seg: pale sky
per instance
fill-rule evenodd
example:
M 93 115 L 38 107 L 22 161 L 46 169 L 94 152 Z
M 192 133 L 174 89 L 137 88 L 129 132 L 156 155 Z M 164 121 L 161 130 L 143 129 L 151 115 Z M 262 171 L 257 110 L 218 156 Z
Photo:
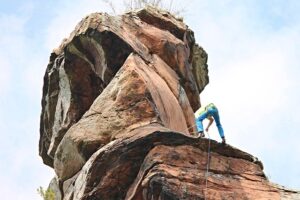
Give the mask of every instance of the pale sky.
M 299 172 L 300 160 L 300 127 L 299 108 L 300 96 L 299 90 L 300 82 L 300 68 L 298 59 L 300 58 L 300 1 L 294 0 L 196 0 L 184 1 L 180 0 L 175 3 L 174 7 L 180 10 L 182 5 L 186 10 L 183 14 L 185 23 L 195 32 L 196 40 L 208 53 L 208 59 L 210 83 L 201 95 L 202 103 L 214 102 L 219 109 L 222 123 L 228 143 L 258 157 L 264 164 L 266 173 L 273 182 L 292 188 L 300 190 Z M 86 15 L 92 12 L 111 11 L 101 0 L 63 0 L 57 1 L 35 0 L 0 0 L 0 71 L 0 139 L 0 175 L 1 181 L 0 185 L 1 199 L 30 200 L 41 199 L 37 194 L 36 189 L 40 186 L 46 188 L 54 174 L 53 170 L 43 164 L 41 159 L 38 155 L 39 121 L 41 109 L 42 81 L 51 51 L 59 45 L 63 38 L 68 36 L 78 22 Z M 220 141 L 216 128 L 210 131 L 211 137 Z

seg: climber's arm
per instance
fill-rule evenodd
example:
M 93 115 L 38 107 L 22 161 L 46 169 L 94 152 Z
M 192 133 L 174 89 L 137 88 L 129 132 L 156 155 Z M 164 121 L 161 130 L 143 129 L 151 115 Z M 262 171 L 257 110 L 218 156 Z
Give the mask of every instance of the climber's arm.
M 214 120 L 212 116 L 210 116 L 207 118 L 209 121 L 209 122 L 206 129 L 205 129 L 207 133 L 209 129 L 209 128 L 213 122 Z

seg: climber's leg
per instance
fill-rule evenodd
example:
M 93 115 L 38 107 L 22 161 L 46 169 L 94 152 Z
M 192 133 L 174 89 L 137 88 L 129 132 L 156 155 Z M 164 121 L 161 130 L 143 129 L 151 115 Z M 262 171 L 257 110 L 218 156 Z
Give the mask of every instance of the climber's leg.
M 224 138 L 224 131 L 220 122 L 219 112 L 218 112 L 217 108 L 209 108 L 208 110 L 208 114 L 212 115 L 216 123 L 216 125 L 218 129 L 219 134 L 222 139 Z
M 207 112 L 204 112 L 204 113 L 197 118 L 196 117 L 196 122 L 197 130 L 201 137 L 204 137 L 203 123 L 202 122 L 207 116 Z

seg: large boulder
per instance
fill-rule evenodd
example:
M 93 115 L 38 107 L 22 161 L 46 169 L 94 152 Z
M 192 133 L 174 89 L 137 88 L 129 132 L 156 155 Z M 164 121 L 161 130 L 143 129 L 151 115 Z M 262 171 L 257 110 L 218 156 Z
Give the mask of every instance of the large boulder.
M 168 74 L 168 66 L 159 57 L 154 56 L 153 61 L 149 67 L 139 55 L 131 54 L 114 78 L 79 121 L 69 129 L 59 145 L 54 160 L 54 168 L 58 176 L 63 180 L 69 178 L 78 172 L 89 157 L 98 149 L 114 139 L 126 136 L 128 132 L 135 128 L 156 122 L 172 130 L 188 134 L 188 125 L 194 125 L 194 117 L 186 118 L 183 112 L 187 112 L 187 116 L 193 116 L 193 110 L 187 105 L 185 111 L 182 108 L 185 104 L 180 105 L 178 97 L 172 92 L 172 88 L 177 95 L 181 89 L 180 89 L 178 80 L 174 74 Z M 187 103 L 189 101 L 183 92 L 180 97 L 183 102 Z M 160 77 L 158 68 L 165 68 L 165 74 Z M 164 77 L 169 80 L 169 85 L 166 84 Z
M 70 127 L 79 121 L 83 115 L 90 107 L 94 101 L 103 91 L 114 77 L 130 54 L 133 52 L 138 55 L 145 61 L 146 65 L 150 65 L 153 61 L 153 57 L 159 57 L 166 65 L 171 74 L 175 74 L 180 86 L 173 91 L 177 98 L 184 98 L 186 94 L 189 101 L 178 101 L 189 112 L 191 107 L 194 112 L 200 105 L 198 94 L 205 86 L 208 82 L 208 79 L 200 80 L 196 77 L 203 76 L 207 77 L 207 70 L 205 75 L 198 75 L 203 67 L 203 61 L 207 69 L 205 58 L 201 60 L 198 56 L 193 56 L 193 49 L 196 47 L 192 31 L 186 25 L 170 15 L 166 16 L 164 13 L 160 13 L 151 7 L 143 10 L 126 14 L 126 15 L 113 17 L 106 14 L 98 13 L 91 14 L 82 20 L 68 38 L 63 41 L 59 48 L 55 49 L 51 56 L 44 78 L 40 132 L 40 143 L 39 147 L 44 163 L 52 167 L 55 153 L 60 142 Z M 162 29 L 158 26 L 160 18 L 169 22 L 163 22 L 167 25 Z M 146 15 L 155 15 L 155 21 L 148 21 Z M 161 71 L 165 71 L 164 67 L 156 66 Z M 184 113 L 188 119 L 191 113 Z
M 92 200 L 99 199 L 108 200 L 129 199 L 134 200 L 223 199 L 299 199 L 299 193 L 271 183 L 264 174 L 262 164 L 256 157 L 228 145 L 222 145 L 204 138 L 196 138 L 194 111 L 200 107 L 199 95 L 208 83 L 207 55 L 203 48 L 196 44 L 193 32 L 183 22 L 167 12 L 148 7 L 143 9 L 127 13 L 121 16 L 112 16 L 101 13 L 94 13 L 84 18 L 66 40 L 51 54 L 44 78 L 39 149 L 44 163 L 54 168 L 56 175 L 49 186 L 56 194 L 56 200 Z

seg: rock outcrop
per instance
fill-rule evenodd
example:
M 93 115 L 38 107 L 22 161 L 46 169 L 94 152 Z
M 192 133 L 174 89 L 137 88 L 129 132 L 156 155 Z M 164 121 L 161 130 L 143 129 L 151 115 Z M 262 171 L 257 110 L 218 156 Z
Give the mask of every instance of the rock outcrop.
M 263 172 L 263 165 L 258 159 L 249 154 L 228 145 L 221 145 L 215 141 L 195 138 L 194 112 L 200 105 L 199 95 L 208 83 L 207 54 L 195 41 L 193 32 L 182 22 L 167 12 L 148 7 L 137 11 L 127 13 L 121 16 L 111 16 L 101 13 L 94 13 L 84 18 L 70 35 L 51 55 L 44 78 L 39 149 L 44 163 L 54 168 L 57 176 L 52 180 L 50 186 L 56 194 L 56 199 L 72 200 L 117 199 L 226 199 L 288 199 L 299 198 L 299 193 L 284 188 L 269 182 Z

